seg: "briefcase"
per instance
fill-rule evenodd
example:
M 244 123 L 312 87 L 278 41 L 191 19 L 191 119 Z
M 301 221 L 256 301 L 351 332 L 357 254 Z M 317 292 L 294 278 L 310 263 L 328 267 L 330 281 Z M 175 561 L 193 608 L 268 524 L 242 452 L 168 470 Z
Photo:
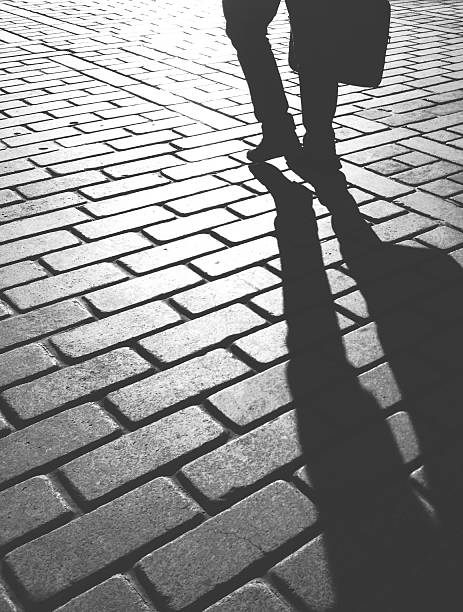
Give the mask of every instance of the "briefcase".
M 321 28 L 327 31 L 323 33 L 330 42 L 330 53 L 333 57 L 333 66 L 338 82 L 353 85 L 367 87 L 376 87 L 380 85 L 382 78 L 389 35 L 391 9 L 388 0 L 344 0 L 336 4 L 336 9 L 325 24 L 321 24 Z M 292 35 L 291 34 L 289 52 L 289 64 L 294 71 L 298 72 L 298 61 Z

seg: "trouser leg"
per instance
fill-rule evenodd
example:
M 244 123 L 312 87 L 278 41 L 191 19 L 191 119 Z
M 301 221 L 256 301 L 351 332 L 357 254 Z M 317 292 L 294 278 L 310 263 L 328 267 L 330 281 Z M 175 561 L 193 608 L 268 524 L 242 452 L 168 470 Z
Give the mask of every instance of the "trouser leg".
M 335 41 L 329 40 L 328 35 L 330 31 L 330 2 L 321 3 L 308 0 L 287 0 L 299 69 L 303 122 L 306 129 L 306 134 L 304 138 L 304 149 L 310 158 L 325 160 L 332 160 L 336 159 L 333 120 L 336 111 L 338 91 L 338 85 L 335 73 Z
M 267 30 L 268 26 L 275 16 L 281 0 L 223 0 L 223 8 L 226 21 L 226 32 L 237 52 L 238 58 L 249 88 L 256 118 L 263 124 L 263 128 L 275 131 L 288 129 L 289 124 L 288 105 L 280 75 L 267 36 Z

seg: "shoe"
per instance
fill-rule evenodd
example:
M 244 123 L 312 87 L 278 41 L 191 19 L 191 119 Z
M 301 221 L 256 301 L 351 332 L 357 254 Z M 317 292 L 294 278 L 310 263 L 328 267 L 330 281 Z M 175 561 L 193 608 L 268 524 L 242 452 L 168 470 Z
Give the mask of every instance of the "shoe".
M 264 162 L 282 156 L 288 160 L 297 160 L 302 154 L 302 148 L 298 138 L 294 131 L 290 131 L 284 135 L 264 135 L 260 143 L 253 149 L 247 151 L 247 158 L 252 162 Z

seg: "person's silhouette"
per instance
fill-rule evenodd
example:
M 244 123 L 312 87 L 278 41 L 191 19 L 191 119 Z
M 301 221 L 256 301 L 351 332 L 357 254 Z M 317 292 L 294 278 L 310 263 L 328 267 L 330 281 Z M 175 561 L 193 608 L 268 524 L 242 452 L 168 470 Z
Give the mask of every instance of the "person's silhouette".
M 306 172 L 324 174 L 337 170 L 340 166 L 335 149 L 335 141 L 332 123 L 337 103 L 338 85 L 334 69 L 335 41 L 325 34 L 330 31 L 329 22 L 330 3 L 324 1 L 316 2 L 305 0 L 286 0 L 290 19 L 293 40 L 298 59 L 303 121 L 306 131 L 303 141 L 303 152 L 300 147 L 292 116 L 288 111 L 288 104 L 280 76 L 267 36 L 267 29 L 277 12 L 281 0 L 223 0 L 223 8 L 226 21 L 226 32 L 237 51 L 238 58 L 248 84 L 256 118 L 262 125 L 263 138 L 260 144 L 247 155 L 251 161 L 260 162 L 284 155 L 290 165 L 295 164 Z
M 287 372 L 298 420 L 299 440 L 304 452 L 305 466 L 295 476 L 295 481 L 318 505 L 323 533 L 271 570 L 270 576 L 289 599 L 306 612 L 409 612 L 417 610 L 456 609 L 462 558 L 460 516 L 463 505 L 461 469 L 463 463 L 461 397 L 460 365 L 456 363 L 462 331 L 463 282 L 461 268 L 447 255 L 433 249 L 382 243 L 359 212 L 341 173 L 318 189 L 319 201 L 329 208 L 343 258 L 333 269 L 354 279 L 368 311 L 351 314 L 376 330 L 363 348 L 378 348 L 376 361 L 363 360 L 361 342 L 350 342 L 340 329 L 339 315 L 348 302 L 333 301 L 309 190 L 290 181 L 270 164 L 253 164 L 250 171 L 269 189 L 277 206 L 276 234 L 280 248 L 285 314 L 288 327 L 287 345 L 291 357 Z M 316 355 L 321 363 L 331 362 L 330 376 L 313 370 Z M 314 392 L 313 376 L 329 382 Z M 320 305 L 308 311 L 307 303 Z

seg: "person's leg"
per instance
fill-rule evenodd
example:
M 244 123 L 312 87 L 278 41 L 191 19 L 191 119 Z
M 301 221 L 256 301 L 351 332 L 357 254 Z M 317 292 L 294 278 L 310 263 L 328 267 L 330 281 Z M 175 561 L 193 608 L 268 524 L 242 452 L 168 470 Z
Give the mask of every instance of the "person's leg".
M 255 150 L 249 152 L 248 157 L 253 161 L 261 161 L 284 154 L 299 146 L 292 117 L 288 112 L 288 105 L 280 75 L 267 36 L 267 28 L 277 12 L 281 0 L 223 0 L 223 8 L 226 21 L 226 32 L 237 52 L 239 61 L 248 84 L 257 120 L 262 123 L 263 141 Z
M 336 56 L 335 41 L 329 39 L 330 23 L 329 3 L 317 4 L 308 0 L 287 0 L 297 59 L 299 72 L 303 119 L 306 132 L 304 139 L 304 152 L 306 160 L 323 170 L 336 169 L 340 167 L 339 160 L 336 155 L 333 122 L 337 104 L 338 86 L 335 70 L 335 60 Z

